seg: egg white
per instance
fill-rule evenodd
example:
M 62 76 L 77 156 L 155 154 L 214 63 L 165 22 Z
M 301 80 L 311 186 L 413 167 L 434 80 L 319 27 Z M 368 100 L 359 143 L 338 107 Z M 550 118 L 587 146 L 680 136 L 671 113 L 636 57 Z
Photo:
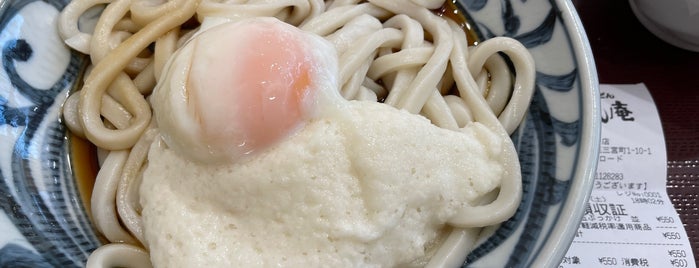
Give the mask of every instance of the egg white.
M 220 132 L 231 132 L 234 138 L 225 144 L 215 143 L 203 133 L 201 125 L 201 109 L 207 108 L 205 103 L 202 107 L 195 107 L 192 98 L 194 90 L 206 91 L 211 89 L 192 86 L 216 78 L 209 77 L 193 76 L 192 72 L 205 73 L 212 73 L 219 70 L 212 70 L 206 60 L 201 60 L 205 53 L 209 58 L 224 57 L 235 57 L 228 55 L 236 53 L 251 53 L 234 49 L 214 50 L 209 47 L 215 39 L 228 38 L 227 42 L 234 43 L 239 37 L 235 30 L 246 24 L 262 24 L 266 27 L 276 27 L 285 34 L 293 35 L 303 39 L 299 44 L 303 53 L 310 57 L 314 64 L 311 68 L 311 82 L 308 89 L 309 95 L 303 102 L 304 118 L 309 119 L 317 114 L 318 97 L 330 100 L 321 102 L 337 104 L 341 97 L 338 92 L 337 63 L 337 54 L 332 45 L 319 36 L 302 32 L 296 28 L 273 18 L 254 18 L 237 21 L 232 21 L 225 19 L 209 19 L 198 33 L 171 57 L 165 67 L 165 71 L 150 99 L 158 126 L 166 143 L 173 149 L 194 160 L 204 163 L 231 162 L 260 148 L 252 148 L 246 143 L 244 126 L 236 121 L 219 122 Z M 245 73 L 244 67 L 231 62 L 230 68 L 238 72 Z M 234 103 L 224 104 L 232 107 L 246 103 Z M 232 108 L 230 112 L 236 113 Z

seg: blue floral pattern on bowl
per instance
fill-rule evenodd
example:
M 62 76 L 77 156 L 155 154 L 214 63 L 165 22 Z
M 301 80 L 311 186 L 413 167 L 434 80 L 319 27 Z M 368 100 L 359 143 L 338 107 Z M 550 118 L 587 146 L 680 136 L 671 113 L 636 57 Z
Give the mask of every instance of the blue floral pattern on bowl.
M 518 39 L 531 51 L 537 64 L 536 90 L 526 119 L 512 137 L 518 151 L 522 167 L 524 193 L 522 202 L 514 217 L 497 228 L 485 229 L 493 234 L 477 246 L 467 258 L 468 267 L 508 267 L 557 266 L 571 241 L 589 191 L 596 162 L 599 128 L 597 79 L 586 36 L 569 0 L 464 0 L 455 2 L 471 23 L 481 40 L 497 36 L 508 36 Z M 78 82 L 86 59 L 63 45 L 55 30 L 55 17 L 68 0 L 17 0 L 0 2 L 0 46 L 2 50 L 2 69 L 0 75 L 0 216 L 0 266 L 41 267 L 83 267 L 89 253 L 104 242 L 91 224 L 74 178 L 71 160 L 70 138 L 61 122 L 60 111 L 62 103 Z

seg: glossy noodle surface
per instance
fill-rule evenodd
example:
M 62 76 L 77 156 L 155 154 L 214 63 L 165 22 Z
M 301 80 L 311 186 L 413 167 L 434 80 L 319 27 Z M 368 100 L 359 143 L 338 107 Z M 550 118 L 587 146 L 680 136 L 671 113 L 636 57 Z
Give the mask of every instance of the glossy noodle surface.
M 103 2 L 81 0 L 70 3 L 61 15 L 58 28 L 67 45 L 92 57 L 83 88 L 68 97 L 63 114 L 70 131 L 91 141 L 104 155 L 90 202 L 96 226 L 111 242 L 91 255 L 88 267 L 120 265 L 118 260 L 136 255 L 150 266 L 230 264 L 226 252 L 241 252 L 239 265 L 330 263 L 341 265 L 416 266 L 454 264 L 463 260 L 483 227 L 506 221 L 518 206 L 521 194 L 520 167 L 509 135 L 518 125 L 528 107 L 534 84 L 534 62 L 524 47 L 513 39 L 499 37 L 470 46 L 462 26 L 439 13 L 443 1 L 244 1 L 230 2 L 177 0 L 158 3 L 118 0 L 106 4 L 94 32 L 80 32 L 75 26 L 81 13 Z M 176 263 L 167 263 L 172 250 L 183 252 Z M 219 229 L 226 235 L 212 237 L 202 230 Z M 463 256 L 447 253 L 459 248 Z M 304 245 L 317 251 L 310 256 Z M 509 73 L 508 64 L 514 67 L 515 75 Z M 348 197 L 333 202 L 335 195 Z M 401 242 L 417 237 L 413 244 Z

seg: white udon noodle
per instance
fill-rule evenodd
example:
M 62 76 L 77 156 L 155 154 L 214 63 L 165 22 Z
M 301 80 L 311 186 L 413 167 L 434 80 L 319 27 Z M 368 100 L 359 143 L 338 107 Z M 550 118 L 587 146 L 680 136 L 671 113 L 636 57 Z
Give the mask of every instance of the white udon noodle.
M 148 147 L 158 134 L 147 98 L 161 75 L 166 61 L 197 29 L 183 28 L 183 24 L 195 18 L 198 23 L 208 16 L 236 19 L 265 16 L 274 17 L 307 31 L 323 36 L 336 46 L 339 57 L 341 93 L 346 99 L 382 100 L 388 105 L 423 115 L 442 128 L 457 129 L 477 120 L 506 139 L 517 128 L 527 109 L 532 95 L 535 73 L 533 59 L 523 45 L 513 39 L 497 36 L 469 48 L 464 30 L 451 20 L 436 15 L 430 10 L 443 6 L 444 0 L 415 0 L 409 1 L 375 0 L 366 1 L 350 0 L 222 0 L 74 0 L 62 11 L 58 23 L 59 33 L 70 47 L 89 55 L 91 62 L 82 89 L 72 94 L 64 104 L 65 123 L 74 134 L 86 138 L 107 153 L 97 176 L 91 200 L 91 214 L 97 229 L 111 242 L 91 253 L 87 267 L 123 266 L 132 267 L 149 267 L 150 263 L 143 236 L 138 191 L 142 169 L 147 159 Z M 517 208 L 521 197 L 521 178 L 519 162 L 513 148 L 508 146 L 505 177 L 498 191 L 483 198 L 482 205 L 466 208 L 448 222 L 452 231 L 435 251 L 428 266 L 443 266 L 455 254 L 463 255 L 472 248 L 482 227 L 496 225 L 508 219 Z M 104 8 L 92 33 L 80 32 L 77 21 L 87 10 L 100 6 Z M 507 63 L 498 53 L 507 54 L 516 74 L 511 74 Z M 455 86 L 458 95 L 450 93 Z

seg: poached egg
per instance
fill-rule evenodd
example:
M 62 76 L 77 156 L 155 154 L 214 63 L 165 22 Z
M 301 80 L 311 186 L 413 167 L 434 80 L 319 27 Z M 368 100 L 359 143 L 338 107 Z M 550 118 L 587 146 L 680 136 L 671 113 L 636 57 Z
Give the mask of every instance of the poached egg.
M 338 93 L 337 56 L 334 48 L 324 39 L 272 18 L 256 18 L 224 23 L 201 31 L 173 56 L 151 99 L 162 138 L 152 144 L 140 191 L 146 245 L 155 267 L 298 267 L 380 267 L 403 266 L 424 262 L 445 227 L 445 223 L 464 207 L 476 205 L 478 198 L 498 188 L 504 172 L 503 139 L 481 124 L 473 123 L 458 131 L 438 128 L 425 118 L 380 103 L 344 100 Z

